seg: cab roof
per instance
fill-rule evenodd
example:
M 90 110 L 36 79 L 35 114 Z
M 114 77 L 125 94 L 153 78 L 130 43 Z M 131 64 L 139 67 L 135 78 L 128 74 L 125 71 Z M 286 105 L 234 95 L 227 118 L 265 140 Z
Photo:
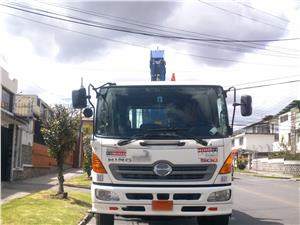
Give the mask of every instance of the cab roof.
M 175 81 L 149 81 L 145 82 L 143 81 L 140 81 L 136 82 L 118 82 L 111 86 L 109 87 L 117 86 L 115 87 L 126 86 L 210 86 L 221 87 L 220 85 L 212 84 L 206 84 L 195 82 L 185 82 L 179 81 L 181 82 Z

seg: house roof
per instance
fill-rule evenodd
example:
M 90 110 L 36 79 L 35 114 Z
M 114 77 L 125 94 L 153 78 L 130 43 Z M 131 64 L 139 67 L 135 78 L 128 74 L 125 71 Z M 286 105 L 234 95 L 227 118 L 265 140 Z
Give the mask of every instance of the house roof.
M 235 131 L 234 130 L 234 135 L 237 135 L 245 132 L 247 129 L 258 125 L 271 124 L 271 121 L 276 117 L 272 115 L 268 115 L 266 116 L 261 120 L 257 122 L 251 124 Z
M 278 116 L 290 111 L 291 109 L 296 107 L 300 109 L 300 100 L 294 100 L 290 103 L 277 114 L 275 115 Z
M 1 109 L 1 125 L 4 121 L 10 124 L 23 125 L 27 124 L 28 122 L 27 120 L 16 115 L 2 108 Z

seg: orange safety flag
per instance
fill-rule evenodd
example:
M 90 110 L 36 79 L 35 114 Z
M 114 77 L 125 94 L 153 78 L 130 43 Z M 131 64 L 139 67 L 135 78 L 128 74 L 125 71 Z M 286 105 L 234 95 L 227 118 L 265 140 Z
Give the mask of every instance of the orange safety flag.
M 176 81 L 175 74 L 176 73 L 172 73 L 171 81 Z

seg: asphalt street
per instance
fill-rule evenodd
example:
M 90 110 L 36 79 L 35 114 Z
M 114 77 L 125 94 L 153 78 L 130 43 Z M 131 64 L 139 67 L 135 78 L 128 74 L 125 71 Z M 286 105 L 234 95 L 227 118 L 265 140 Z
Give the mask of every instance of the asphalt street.
M 300 201 L 299 197 L 300 195 L 299 182 L 281 179 L 272 179 L 256 177 L 247 175 L 236 174 L 233 184 L 234 192 L 234 205 L 233 214 L 230 220 L 230 225 L 299 225 L 300 223 L 299 217 L 300 211 L 299 203 Z M 153 221 L 128 220 L 121 217 L 116 217 L 115 225 L 164 225 L 168 224 L 175 225 L 197 225 L 195 218 L 181 219 L 173 219 Z M 94 218 L 87 224 L 91 225 L 95 225 L 95 220 Z

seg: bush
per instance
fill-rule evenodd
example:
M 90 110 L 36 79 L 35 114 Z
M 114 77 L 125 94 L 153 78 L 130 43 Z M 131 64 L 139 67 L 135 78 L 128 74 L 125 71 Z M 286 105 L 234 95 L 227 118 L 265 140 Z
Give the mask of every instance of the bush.
M 237 164 L 237 166 L 240 170 L 244 170 L 245 169 L 247 164 L 243 163 L 241 163 L 241 162 Z
M 283 151 L 279 152 L 275 152 L 269 153 L 269 154 L 268 158 L 270 159 L 283 158 L 285 160 L 300 160 L 300 153 L 293 153 L 289 151 Z
M 91 138 L 89 135 L 85 135 L 83 139 L 84 158 L 83 165 L 83 170 L 86 172 L 89 177 L 91 176 L 92 164 L 92 148 L 90 144 Z
M 248 163 L 248 160 L 247 160 L 243 158 L 239 158 L 237 161 L 237 167 L 242 170 L 244 170 L 246 167 Z

